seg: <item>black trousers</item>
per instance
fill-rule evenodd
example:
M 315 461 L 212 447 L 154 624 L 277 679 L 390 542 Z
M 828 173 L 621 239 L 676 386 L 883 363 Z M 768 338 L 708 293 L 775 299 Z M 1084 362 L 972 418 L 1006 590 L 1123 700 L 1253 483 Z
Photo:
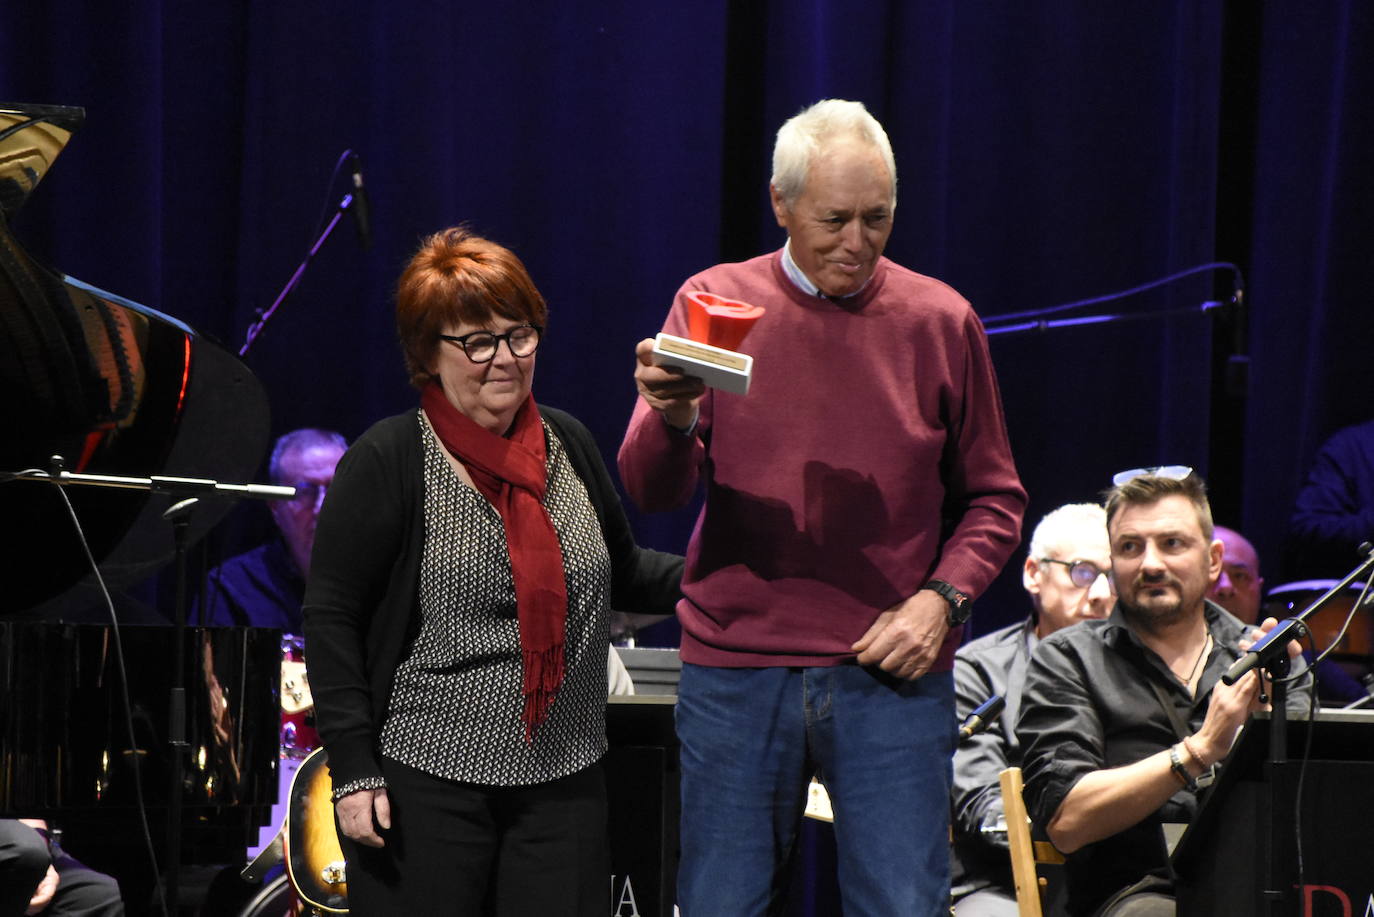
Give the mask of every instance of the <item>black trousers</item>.
M 0 819 L 0 917 L 17 917 L 23 915 L 36 888 L 46 874 L 50 862 L 60 875 L 58 885 L 50 905 L 41 913 L 47 917 L 122 917 L 124 910 L 118 885 L 113 878 L 90 869 L 59 849 L 51 857 L 46 842 L 34 829 L 15 820 Z
M 0 917 L 16 917 L 23 914 L 38 884 L 42 880 L 51 861 L 46 841 L 34 829 L 15 820 L 0 819 Z
M 392 815 L 392 830 L 383 833 L 387 845 L 380 849 L 361 846 L 340 835 L 347 866 L 350 913 L 356 917 L 399 914 L 456 915 L 479 917 L 604 917 L 610 910 L 608 834 L 605 776 L 599 763 L 550 783 L 518 787 L 491 787 L 443 780 L 386 759 L 382 763 Z

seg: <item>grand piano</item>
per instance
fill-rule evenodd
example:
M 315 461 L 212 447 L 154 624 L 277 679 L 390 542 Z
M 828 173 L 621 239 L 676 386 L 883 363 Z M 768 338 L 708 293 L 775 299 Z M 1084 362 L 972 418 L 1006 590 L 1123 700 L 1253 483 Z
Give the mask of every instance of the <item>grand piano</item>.
M 66 847 L 90 865 L 119 876 L 131 915 L 148 911 L 154 872 L 149 847 L 161 858 L 169 835 L 181 834 L 180 857 L 184 863 L 234 863 L 266 822 L 277 793 L 280 639 L 278 631 L 243 628 L 204 629 L 112 623 L 69 512 L 53 484 L 12 478 L 17 471 L 51 468 L 51 456 L 62 455 L 67 471 L 145 477 L 158 475 L 245 482 L 256 471 L 268 443 L 269 419 L 266 395 L 250 371 L 230 353 L 176 319 L 47 268 L 28 255 L 11 232 L 12 220 L 85 117 L 82 108 L 0 104 L 0 391 L 0 522 L 5 534 L 0 564 L 0 816 L 46 817 L 65 827 Z M 66 487 L 74 513 L 111 590 L 136 583 L 164 565 L 173 555 L 173 528 L 161 517 L 175 497 L 128 490 Z M 169 745 L 169 702 L 178 638 L 186 671 L 186 744 Z M 227 501 L 203 500 L 188 524 L 188 540 L 202 536 L 229 508 Z M 169 831 L 168 808 L 175 797 L 183 810 L 177 829 Z M 145 844 L 139 809 L 145 810 L 152 841 Z

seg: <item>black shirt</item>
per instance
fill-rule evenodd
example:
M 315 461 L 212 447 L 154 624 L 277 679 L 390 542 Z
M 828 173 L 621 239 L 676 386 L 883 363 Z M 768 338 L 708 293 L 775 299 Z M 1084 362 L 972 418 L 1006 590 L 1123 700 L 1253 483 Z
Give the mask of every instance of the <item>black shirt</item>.
M 994 695 L 1003 695 L 1006 704 L 997 722 L 975 736 L 960 741 L 953 758 L 953 800 L 954 856 L 952 863 L 954 894 L 958 896 L 992 885 L 1012 898 L 1014 894 L 999 778 L 1001 770 L 1021 763 L 1021 749 L 1014 732 L 1031 650 L 1036 641 L 1032 619 L 992 632 L 963 646 L 955 653 L 954 676 L 957 719 L 962 722 L 974 709 Z
M 1023 749 L 1024 797 L 1035 824 L 1047 824 L 1077 781 L 1090 772 L 1133 764 L 1180 741 L 1164 707 L 1150 684 L 1157 685 L 1192 733 L 1202 726 L 1212 688 L 1241 653 L 1237 643 L 1250 629 L 1217 605 L 1207 601 L 1204 614 L 1214 643 L 1194 698 L 1161 660 L 1127 627 L 1118 603 L 1108 620 L 1086 622 L 1051 634 L 1039 643 L 1032 656 L 1016 731 Z M 1197 793 L 1181 788 L 1158 812 L 1124 832 L 1086 846 L 1068 857 L 1069 912 L 1087 915 L 1115 891 L 1152 873 L 1167 874 L 1167 859 L 1160 822 L 1190 822 L 1197 810 Z M 1289 709 L 1306 709 L 1310 688 L 1305 680 L 1290 687 Z

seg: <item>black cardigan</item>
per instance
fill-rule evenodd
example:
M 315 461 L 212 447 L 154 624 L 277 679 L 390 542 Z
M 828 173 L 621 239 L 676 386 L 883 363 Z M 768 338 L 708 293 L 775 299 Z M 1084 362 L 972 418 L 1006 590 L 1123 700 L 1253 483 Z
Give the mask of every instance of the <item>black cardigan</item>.
M 342 458 L 319 516 L 303 610 L 309 675 L 321 740 L 328 753 L 332 780 L 336 787 L 381 774 L 376 745 L 388 707 L 395 671 L 419 630 L 418 587 L 424 528 L 423 450 L 417 409 L 380 421 L 362 435 Z M 682 557 L 637 547 L 617 494 L 589 430 L 565 412 L 541 406 L 541 414 L 560 439 L 595 508 L 612 563 L 612 607 L 651 614 L 671 614 L 680 595 Z

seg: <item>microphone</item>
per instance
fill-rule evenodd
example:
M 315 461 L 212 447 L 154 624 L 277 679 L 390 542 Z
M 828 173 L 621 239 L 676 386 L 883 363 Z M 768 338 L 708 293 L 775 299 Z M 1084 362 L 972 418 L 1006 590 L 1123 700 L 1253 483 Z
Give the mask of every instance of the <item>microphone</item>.
M 356 153 L 351 153 L 349 158 L 353 188 L 351 209 L 353 213 L 360 245 L 365 250 L 369 250 L 371 246 L 370 213 L 367 193 L 364 183 L 360 160 Z
M 959 730 L 959 741 L 967 739 L 989 728 L 1005 707 L 1005 697 L 995 694 L 972 711 L 964 720 Z
M 1237 659 L 1222 677 L 1221 681 L 1229 687 L 1251 670 L 1266 665 L 1276 657 L 1287 652 L 1286 644 L 1291 640 L 1301 638 L 1307 631 L 1306 625 L 1299 618 L 1287 618 L 1250 647 L 1246 653 Z

